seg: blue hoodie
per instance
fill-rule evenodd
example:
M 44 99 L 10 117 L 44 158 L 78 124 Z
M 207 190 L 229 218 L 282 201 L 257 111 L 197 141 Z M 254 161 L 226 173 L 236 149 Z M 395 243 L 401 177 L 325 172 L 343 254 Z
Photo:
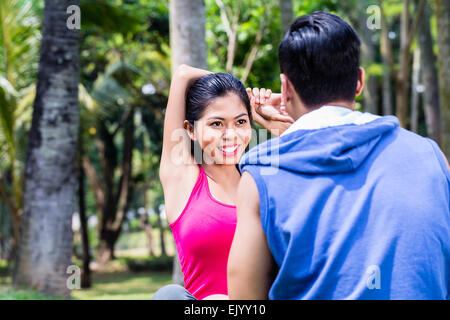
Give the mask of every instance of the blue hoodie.
M 385 116 L 364 124 L 348 124 L 312 130 L 297 130 L 259 145 L 244 155 L 239 165 L 241 172 L 248 171 L 256 182 L 260 200 L 260 217 L 269 247 L 279 270 L 269 292 L 269 299 L 449 299 L 450 273 L 450 173 L 436 143 L 399 127 L 397 117 Z

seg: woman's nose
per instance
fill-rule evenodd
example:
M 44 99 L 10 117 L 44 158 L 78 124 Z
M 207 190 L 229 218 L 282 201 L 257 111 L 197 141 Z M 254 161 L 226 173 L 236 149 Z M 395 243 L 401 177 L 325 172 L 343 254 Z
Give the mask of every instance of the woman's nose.
M 237 136 L 235 131 L 234 128 L 226 128 L 224 132 L 223 137 L 225 139 L 237 139 Z

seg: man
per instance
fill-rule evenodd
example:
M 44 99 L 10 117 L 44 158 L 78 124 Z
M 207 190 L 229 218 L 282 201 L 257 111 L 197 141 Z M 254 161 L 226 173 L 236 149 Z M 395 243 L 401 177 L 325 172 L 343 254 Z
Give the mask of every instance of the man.
M 231 299 L 449 299 L 450 259 L 450 217 L 449 208 L 450 174 L 446 160 L 436 143 L 399 127 L 397 118 L 393 116 L 382 117 L 355 111 L 355 97 L 363 91 L 364 70 L 359 67 L 360 42 L 355 30 L 338 16 L 322 12 L 316 12 L 297 19 L 290 28 L 279 47 L 279 60 L 281 71 L 282 98 L 288 113 L 296 121 L 279 137 L 268 141 L 249 151 L 240 162 L 240 168 L 243 173 L 238 191 L 236 231 L 228 262 L 228 288 Z

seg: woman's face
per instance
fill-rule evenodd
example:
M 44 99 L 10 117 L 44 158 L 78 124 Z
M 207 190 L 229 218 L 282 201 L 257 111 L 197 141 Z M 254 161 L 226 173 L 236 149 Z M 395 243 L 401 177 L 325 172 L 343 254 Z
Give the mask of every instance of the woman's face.
M 192 139 L 198 141 L 204 153 L 203 160 L 210 164 L 234 165 L 238 163 L 240 158 L 244 152 L 251 138 L 251 128 L 249 116 L 246 107 L 239 97 L 233 93 L 229 93 L 226 95 L 215 99 L 207 106 L 203 115 L 200 119 L 196 121 L 194 131 L 190 133 Z

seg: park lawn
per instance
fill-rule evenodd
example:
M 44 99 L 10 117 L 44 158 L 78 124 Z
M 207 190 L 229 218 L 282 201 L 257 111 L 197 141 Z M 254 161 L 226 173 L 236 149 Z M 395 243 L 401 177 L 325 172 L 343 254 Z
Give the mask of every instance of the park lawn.
M 102 274 L 98 273 L 93 275 L 93 286 L 88 289 L 72 290 L 72 299 L 87 300 L 150 300 L 155 292 L 161 287 L 172 282 L 172 277 L 171 272 L 142 272 L 138 273 L 124 272 L 116 272 L 114 273 L 106 273 Z
M 5 284 L 0 284 L 0 300 L 58 300 L 62 298 L 55 297 L 51 297 L 43 295 L 37 292 L 32 290 L 20 289 L 13 289 L 12 287 L 4 285 Z
M 150 300 L 155 292 L 164 285 L 172 283 L 171 272 L 146 272 L 134 273 L 126 271 L 119 272 L 93 273 L 93 284 L 91 288 L 87 289 L 76 289 L 72 290 L 71 299 L 76 300 Z M 57 297 L 49 297 L 32 290 L 20 289 L 13 289 L 9 284 L 0 284 L 0 300 L 47 300 L 62 299 Z

